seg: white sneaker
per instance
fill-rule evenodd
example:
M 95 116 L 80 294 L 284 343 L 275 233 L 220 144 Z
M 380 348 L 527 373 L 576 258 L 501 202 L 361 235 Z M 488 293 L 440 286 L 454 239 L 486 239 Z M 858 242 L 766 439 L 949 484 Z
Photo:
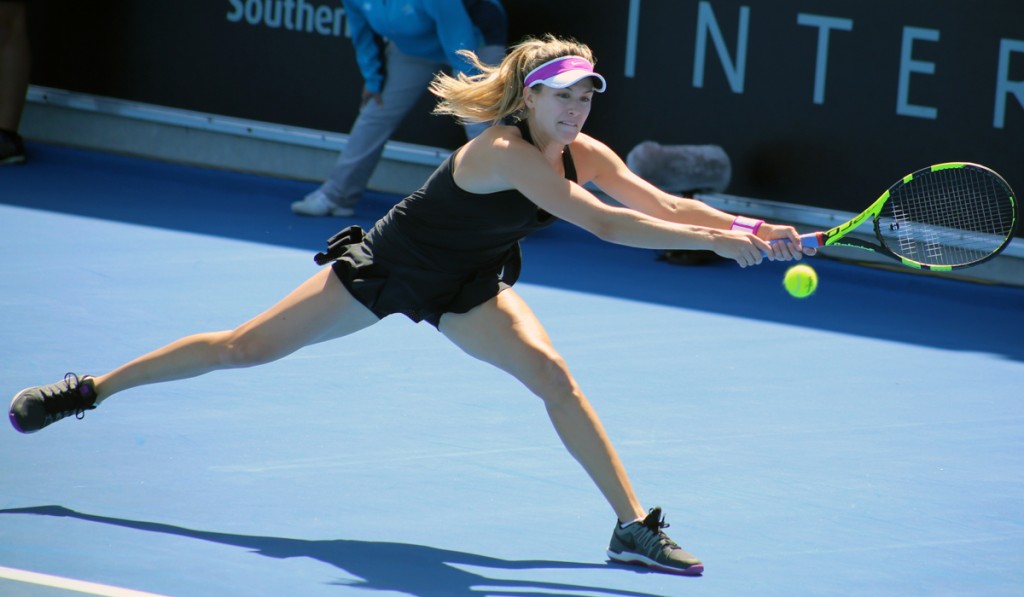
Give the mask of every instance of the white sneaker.
M 339 206 L 334 203 L 320 190 L 316 190 L 306 196 L 303 200 L 291 203 L 291 209 L 295 214 L 307 216 L 326 216 L 349 217 L 355 214 L 354 208 Z

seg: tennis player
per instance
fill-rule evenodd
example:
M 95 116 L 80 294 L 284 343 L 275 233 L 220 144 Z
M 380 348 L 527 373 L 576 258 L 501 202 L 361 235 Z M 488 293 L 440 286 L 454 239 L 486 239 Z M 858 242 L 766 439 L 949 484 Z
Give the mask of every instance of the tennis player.
M 22 390 L 12 401 L 9 418 L 18 432 L 31 433 L 72 414 L 79 418 L 116 393 L 142 385 L 197 376 L 218 369 L 252 366 L 280 359 L 304 346 L 349 335 L 399 312 L 418 322 L 426 320 L 468 354 L 507 371 L 541 399 L 562 442 L 594 481 L 618 518 L 607 554 L 614 560 L 642 564 L 662 571 L 688 575 L 702 574 L 703 563 L 667 537 L 660 507 L 645 512 L 600 421 L 534 313 L 512 287 L 519 270 L 521 238 L 561 218 L 609 242 L 655 249 L 708 249 L 747 268 L 765 260 L 797 260 L 804 254 L 796 230 L 718 211 L 698 201 L 669 195 L 634 175 L 609 147 L 582 132 L 596 94 L 606 91 L 606 80 L 594 70 L 591 49 L 573 40 L 547 37 L 522 41 L 494 68 L 467 54 L 481 72 L 474 76 L 437 75 L 430 89 L 440 99 L 436 111 L 473 122 L 498 122 L 510 116 L 517 124 L 493 126 L 453 153 L 431 176 L 420 190 L 405 198 L 366 232 L 351 226 L 331 239 L 329 251 L 317 256 L 320 263 L 330 263 L 271 308 L 233 330 L 202 333 L 183 338 L 98 376 L 68 374 L 61 382 Z M 581 186 L 590 181 L 622 203 L 610 206 Z

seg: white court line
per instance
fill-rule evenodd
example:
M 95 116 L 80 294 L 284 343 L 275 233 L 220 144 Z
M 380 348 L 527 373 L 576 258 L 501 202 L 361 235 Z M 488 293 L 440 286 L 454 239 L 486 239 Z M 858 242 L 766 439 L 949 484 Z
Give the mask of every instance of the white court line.
M 0 578 L 83 593 L 108 597 L 162 597 L 156 594 L 77 580 L 56 576 L 32 572 L 0 566 Z

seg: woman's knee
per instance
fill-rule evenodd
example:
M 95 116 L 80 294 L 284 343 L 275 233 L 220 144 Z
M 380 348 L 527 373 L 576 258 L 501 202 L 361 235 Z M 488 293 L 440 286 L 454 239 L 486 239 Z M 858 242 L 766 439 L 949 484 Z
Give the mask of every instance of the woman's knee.
M 229 368 L 244 368 L 269 363 L 284 356 L 281 350 L 272 342 L 255 334 L 246 332 L 242 330 L 235 330 L 230 332 L 226 332 L 217 344 L 217 354 L 219 362 L 222 366 Z
M 537 354 L 530 377 L 530 384 L 534 392 L 544 400 L 548 406 L 578 401 L 579 396 L 579 389 L 564 359 L 559 354 L 552 352 L 542 352 Z

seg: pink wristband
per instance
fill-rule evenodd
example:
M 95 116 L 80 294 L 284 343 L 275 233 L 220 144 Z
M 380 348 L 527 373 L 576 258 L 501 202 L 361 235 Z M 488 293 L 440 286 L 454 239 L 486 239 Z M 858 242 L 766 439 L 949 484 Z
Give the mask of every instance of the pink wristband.
M 765 222 L 762 220 L 755 219 L 742 216 L 736 216 L 731 226 L 731 230 L 742 230 L 756 235 L 760 227 Z

